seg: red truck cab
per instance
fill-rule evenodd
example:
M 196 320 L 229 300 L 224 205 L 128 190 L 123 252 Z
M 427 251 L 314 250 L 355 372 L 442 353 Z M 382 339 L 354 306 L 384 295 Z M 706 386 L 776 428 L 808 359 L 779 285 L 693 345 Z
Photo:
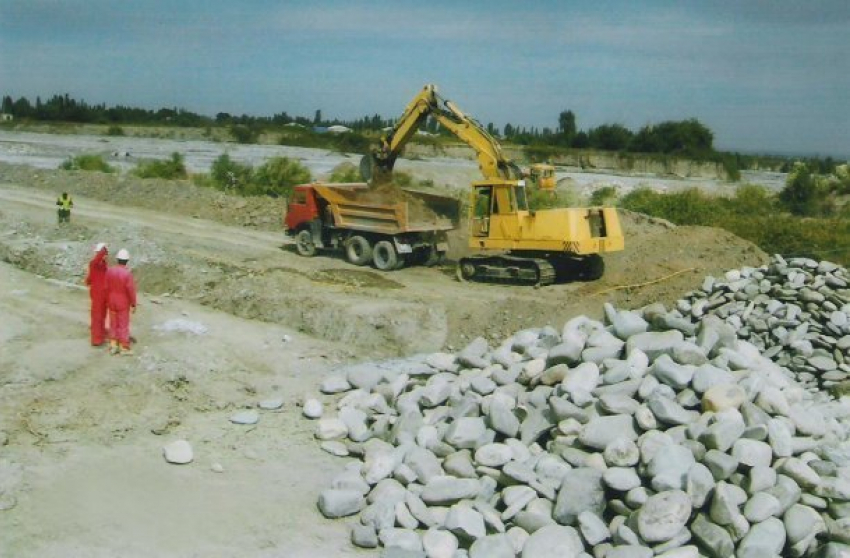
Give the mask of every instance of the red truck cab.
M 318 218 L 320 214 L 317 197 L 312 185 L 303 185 L 295 186 L 288 203 L 284 224 L 288 232 L 293 234 L 301 228 L 305 226 L 310 222 Z

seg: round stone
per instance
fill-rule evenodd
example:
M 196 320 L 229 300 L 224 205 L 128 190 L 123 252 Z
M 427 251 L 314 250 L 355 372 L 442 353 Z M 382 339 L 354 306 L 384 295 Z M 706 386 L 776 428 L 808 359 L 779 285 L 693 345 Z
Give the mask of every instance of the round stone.
M 305 401 L 303 408 L 303 414 L 306 418 L 313 419 L 317 419 L 321 417 L 323 413 L 323 408 L 322 403 L 315 399 L 309 399 Z
M 638 513 L 637 525 L 639 533 L 642 539 L 651 543 L 667 541 L 676 536 L 685 526 L 690 516 L 692 509 L 691 498 L 682 490 L 673 490 L 659 493 L 650 497 Z

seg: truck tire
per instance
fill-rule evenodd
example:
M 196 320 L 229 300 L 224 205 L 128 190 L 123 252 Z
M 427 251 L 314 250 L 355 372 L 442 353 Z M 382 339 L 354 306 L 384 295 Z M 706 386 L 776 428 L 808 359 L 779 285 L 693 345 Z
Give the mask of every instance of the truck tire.
M 314 243 L 311 231 L 304 229 L 297 234 L 295 238 L 295 244 L 297 253 L 302 256 L 309 257 L 315 256 L 317 252 L 317 249 Z
M 376 268 L 383 271 L 389 271 L 399 267 L 400 258 L 392 242 L 383 240 L 376 243 L 373 249 L 373 263 Z
M 346 260 L 353 264 L 360 266 L 365 265 L 373 259 L 373 249 L 367 238 L 357 235 L 350 238 L 345 244 Z

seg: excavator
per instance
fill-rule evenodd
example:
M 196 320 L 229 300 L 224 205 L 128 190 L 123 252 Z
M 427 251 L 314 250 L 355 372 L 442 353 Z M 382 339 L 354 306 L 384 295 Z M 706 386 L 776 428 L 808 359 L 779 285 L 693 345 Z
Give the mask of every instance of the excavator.
M 473 254 L 460 258 L 457 268 L 457 277 L 462 281 L 477 281 L 542 286 L 561 280 L 596 280 L 604 274 L 604 263 L 601 254 L 625 249 L 617 209 L 609 207 L 587 208 L 563 208 L 534 210 L 529 208 L 526 180 L 532 173 L 525 172 L 504 154 L 498 141 L 484 128 L 450 101 L 439 96 L 436 85 L 429 84 L 411 101 L 392 129 L 381 138 L 380 142 L 360 163 L 361 174 L 371 184 L 391 183 L 393 167 L 405 146 L 429 116 L 436 119 L 441 125 L 474 150 L 484 180 L 472 182 L 469 209 L 469 249 Z M 554 183 L 554 168 L 536 168 L 540 177 Z

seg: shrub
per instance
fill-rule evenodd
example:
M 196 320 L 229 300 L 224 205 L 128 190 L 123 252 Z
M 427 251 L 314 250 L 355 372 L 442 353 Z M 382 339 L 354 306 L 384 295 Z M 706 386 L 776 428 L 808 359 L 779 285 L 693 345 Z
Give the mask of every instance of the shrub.
M 233 161 L 227 153 L 224 153 L 215 160 L 211 166 L 210 173 L 214 186 L 219 189 L 224 190 L 231 189 L 238 192 L 252 183 L 254 170 L 251 166 Z
M 75 170 L 92 171 L 108 173 L 113 173 L 117 170 L 105 162 L 101 155 L 85 154 L 67 159 L 60 165 L 60 169 L 65 170 Z
M 359 168 L 355 165 L 349 162 L 345 162 L 336 166 L 332 171 L 328 180 L 332 183 L 339 183 L 362 182 L 363 180 L 360 174 Z
M 175 151 L 168 160 L 158 160 L 143 162 L 136 167 L 133 172 L 137 177 L 144 178 L 179 179 L 185 179 L 188 175 L 184 162 L 183 156 Z
M 255 171 L 250 187 L 243 192 L 248 195 L 265 195 L 276 197 L 289 195 L 293 186 L 311 181 L 311 175 L 308 169 L 297 161 L 284 157 L 273 157 Z
M 253 144 L 257 142 L 260 132 L 260 131 L 244 125 L 234 125 L 230 127 L 230 132 L 237 143 L 244 144 Z
M 818 189 L 815 177 L 806 164 L 802 163 L 795 163 L 786 180 L 786 184 L 780 193 L 779 198 L 788 210 L 795 215 L 811 215 L 815 212 L 817 192 Z
M 604 186 L 596 190 L 590 195 L 590 206 L 600 206 L 613 205 L 616 201 L 618 193 L 616 187 L 612 186 Z
M 107 130 L 106 135 L 109 136 L 124 136 L 125 134 L 124 130 L 121 126 L 117 125 L 110 125 Z
M 712 197 L 695 190 L 666 194 L 657 193 L 647 189 L 638 189 L 622 197 L 619 204 L 625 208 L 669 220 L 678 225 L 702 225 L 722 228 L 757 245 L 768 253 L 777 253 L 786 256 L 800 256 L 835 261 L 845 265 L 850 263 L 850 220 L 839 218 L 822 219 L 797 216 L 784 211 L 784 204 L 780 203 L 776 196 L 760 186 L 742 185 L 732 198 Z
M 646 188 L 638 188 L 622 197 L 619 204 L 627 209 L 666 219 L 678 224 L 709 225 L 719 208 L 715 198 L 711 198 L 695 188 L 671 194 L 661 194 Z

